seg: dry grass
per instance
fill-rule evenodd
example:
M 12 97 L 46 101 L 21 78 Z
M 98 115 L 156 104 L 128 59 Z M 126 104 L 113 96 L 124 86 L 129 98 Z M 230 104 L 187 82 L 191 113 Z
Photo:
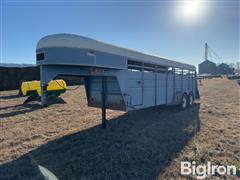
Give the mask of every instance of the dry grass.
M 240 96 L 239 87 L 236 82 L 225 79 L 203 80 L 203 86 L 200 86 L 201 102 L 184 111 L 180 111 L 173 107 L 157 107 L 126 113 L 108 110 L 108 128 L 104 130 L 100 128 L 101 118 L 101 110 L 88 107 L 83 86 L 75 91 L 69 91 L 62 96 L 67 104 L 54 104 L 46 108 L 41 108 L 36 102 L 26 106 L 21 105 L 25 98 L 19 98 L 13 97 L 18 91 L 10 91 L 0 92 L 0 175 L 1 179 L 41 179 L 36 169 L 36 162 L 52 171 L 60 179 L 175 179 L 186 178 L 180 175 L 180 160 L 196 161 L 202 163 L 209 161 L 218 164 L 237 165 L 240 169 L 240 123 L 239 110 Z
M 195 161 L 199 164 L 205 164 L 210 160 L 212 164 L 225 165 L 234 165 L 240 168 L 240 99 L 240 89 L 235 81 L 230 81 L 226 79 L 214 79 L 210 80 L 203 80 L 203 86 L 200 86 L 201 100 L 201 107 L 199 112 L 200 124 L 201 129 L 194 138 L 190 141 L 188 146 L 186 146 L 175 160 L 159 178 L 162 179 L 175 176 L 178 177 L 180 176 L 180 172 L 174 169 L 180 169 L 180 161 L 184 160 L 191 161 Z M 221 175 L 220 179 L 227 178 L 237 178 L 235 177 L 222 177 Z M 220 177 L 215 177 L 216 180 Z M 213 177 L 208 178 L 212 179 Z

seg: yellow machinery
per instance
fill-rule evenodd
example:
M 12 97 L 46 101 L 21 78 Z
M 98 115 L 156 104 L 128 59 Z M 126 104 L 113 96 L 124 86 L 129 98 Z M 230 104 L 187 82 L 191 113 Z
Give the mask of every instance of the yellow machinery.
M 29 96 L 36 97 L 41 96 L 42 92 L 41 91 L 41 86 L 40 81 L 36 81 L 37 80 L 33 81 L 27 81 L 22 83 L 21 86 L 21 91 L 23 96 Z M 65 92 L 67 88 L 66 82 L 64 80 L 60 79 L 58 80 L 51 80 L 48 84 L 47 89 L 47 93 L 48 95 L 59 96 L 60 94 Z

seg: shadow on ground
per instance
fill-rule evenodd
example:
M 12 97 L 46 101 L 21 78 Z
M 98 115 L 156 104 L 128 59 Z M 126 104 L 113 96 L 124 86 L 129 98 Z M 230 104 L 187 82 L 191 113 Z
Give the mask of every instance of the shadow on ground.
M 20 104 L 22 105 L 8 106 L 8 108 L 0 108 L 3 109 L 13 108 L 15 110 L 8 112 L 0 113 L 0 118 L 5 118 L 15 116 L 21 114 L 27 113 L 33 111 L 34 111 L 41 108 L 41 105 L 39 104 Z
M 0 96 L 0 99 L 5 99 L 6 100 L 18 98 L 19 98 L 23 97 L 18 94 L 14 95 L 10 95 L 4 96 Z
M 23 104 L 19 104 L 11 106 L 0 107 L 0 110 L 8 110 L 7 112 L 1 113 L 0 111 L 0 118 L 5 118 L 14 116 L 31 112 L 42 108 L 42 106 L 36 101 L 40 101 L 40 99 L 36 99 L 35 101 L 29 102 L 23 101 Z M 53 98 L 48 100 L 48 104 L 49 106 L 55 104 L 62 104 L 67 103 L 60 97 L 56 97 L 58 98 Z
M 114 119 L 109 120 L 109 127 L 103 130 L 100 125 L 57 139 L 48 143 L 29 153 L 24 155 L 17 159 L 0 166 L 1 180 L 12 179 L 16 180 L 21 179 L 41 179 L 34 161 L 48 169 L 57 176 L 60 180 L 97 179 L 146 179 L 151 180 L 162 174 L 179 152 L 183 149 L 200 128 L 199 111 L 199 104 L 195 104 L 193 107 L 183 111 L 176 110 L 176 107 L 157 107 L 130 112 Z

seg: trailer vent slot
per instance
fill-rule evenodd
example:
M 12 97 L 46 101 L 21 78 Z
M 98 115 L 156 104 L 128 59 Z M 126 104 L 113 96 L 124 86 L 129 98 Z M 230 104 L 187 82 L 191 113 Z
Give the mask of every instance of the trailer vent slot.
M 135 72 L 141 72 L 142 70 L 142 69 L 137 67 L 133 67 L 129 66 L 128 69 L 128 71 Z
M 143 65 L 142 62 L 135 61 L 133 60 L 128 60 L 128 65 L 142 66 Z
M 37 61 L 42 60 L 44 60 L 44 53 L 38 53 L 36 59 L 37 57 Z

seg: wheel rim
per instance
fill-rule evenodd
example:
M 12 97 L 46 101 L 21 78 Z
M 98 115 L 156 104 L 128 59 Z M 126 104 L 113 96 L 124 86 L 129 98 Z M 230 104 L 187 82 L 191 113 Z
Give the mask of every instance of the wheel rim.
M 182 100 L 182 108 L 185 109 L 187 105 L 187 101 L 185 95 Z
M 192 105 L 193 103 L 193 98 L 191 94 L 189 97 L 189 105 Z

